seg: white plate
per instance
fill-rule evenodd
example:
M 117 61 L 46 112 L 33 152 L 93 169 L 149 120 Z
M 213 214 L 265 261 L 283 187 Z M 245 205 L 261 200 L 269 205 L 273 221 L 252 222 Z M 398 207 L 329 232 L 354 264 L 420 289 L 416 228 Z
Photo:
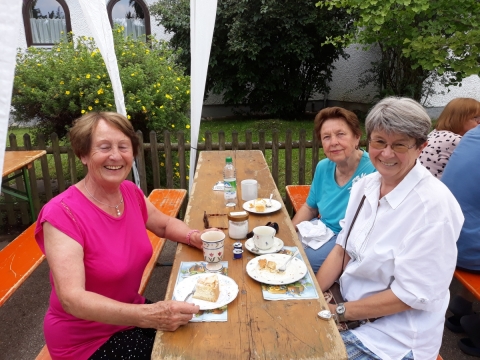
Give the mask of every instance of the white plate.
M 264 250 L 256 248 L 252 237 L 245 242 L 245 245 L 246 249 L 255 254 L 260 255 L 275 253 L 279 251 L 283 248 L 284 244 L 284 242 L 280 239 L 276 237 L 274 239 L 274 245 L 269 249 Z
M 190 296 L 187 302 L 200 306 L 200 310 L 212 310 L 226 305 L 234 300 L 238 293 L 238 286 L 234 280 L 229 277 L 219 274 L 215 274 L 218 276 L 220 293 L 217 302 L 211 302 L 194 298 Z M 199 274 L 188 277 L 176 285 L 174 292 L 175 300 L 182 301 L 193 289 L 198 279 L 202 277 L 206 277 L 214 275 L 209 273 L 210 274 Z
M 272 213 L 280 209 L 281 209 L 282 205 L 279 201 L 272 199 L 271 202 L 272 206 L 270 207 L 265 207 L 265 211 L 261 212 L 255 211 L 255 206 L 254 208 L 255 200 L 251 200 L 244 203 L 243 206 L 244 210 L 257 214 L 265 214 Z M 269 201 L 268 197 L 263 199 L 265 202 Z M 251 204 L 254 206 L 250 207 L 250 205 Z
M 291 255 L 279 254 L 267 254 L 256 257 L 249 261 L 246 266 L 246 270 L 249 276 L 255 280 L 265 284 L 276 285 L 290 284 L 303 278 L 306 274 L 308 270 L 304 262 L 296 257 L 288 264 L 284 273 L 271 272 L 267 270 L 260 270 L 258 263 L 259 259 L 265 259 L 268 261 L 275 261 L 277 265 L 277 268 L 283 265 Z

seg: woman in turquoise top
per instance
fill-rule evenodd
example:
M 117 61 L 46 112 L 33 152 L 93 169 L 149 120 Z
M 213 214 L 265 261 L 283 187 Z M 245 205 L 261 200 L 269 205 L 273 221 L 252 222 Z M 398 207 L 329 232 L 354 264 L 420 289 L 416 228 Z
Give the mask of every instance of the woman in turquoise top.
M 340 220 L 344 218 L 352 184 L 362 177 L 375 171 L 375 169 L 371 163 L 367 152 L 359 148 L 360 139 L 362 134 L 358 118 L 353 112 L 339 107 L 330 107 L 321 110 L 317 115 L 314 122 L 315 134 L 322 144 L 326 158 L 320 161 L 316 168 L 313 181 L 306 202 L 295 215 L 292 221 L 295 227 L 303 221 L 309 221 L 320 216 L 320 219 L 335 235 L 319 248 L 314 249 L 312 244 L 304 244 L 305 251 L 315 274 L 335 244 L 336 236 L 341 230 Z

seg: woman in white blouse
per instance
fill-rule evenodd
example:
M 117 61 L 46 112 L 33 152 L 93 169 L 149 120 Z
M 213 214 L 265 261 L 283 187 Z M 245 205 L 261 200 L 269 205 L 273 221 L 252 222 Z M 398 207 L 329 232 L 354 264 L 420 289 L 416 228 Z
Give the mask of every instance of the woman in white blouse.
M 382 100 L 369 112 L 366 121 L 370 160 L 378 171 L 363 178 L 353 186 L 344 221 L 343 229 L 338 236 L 336 245 L 318 272 L 317 278 L 322 289 L 328 289 L 338 278 L 345 303 L 330 309 L 340 321 L 379 318 L 374 322 L 368 322 L 355 329 L 341 332 L 350 359 L 435 359 L 440 349 L 445 314 L 449 300 L 449 286 L 455 267 L 457 251 L 456 244 L 464 219 L 460 207 L 448 188 L 438 181 L 417 160 L 426 143 L 431 124 L 430 118 L 420 104 L 410 99 L 390 97 Z M 361 200 L 365 195 L 365 200 L 347 240 L 347 233 Z

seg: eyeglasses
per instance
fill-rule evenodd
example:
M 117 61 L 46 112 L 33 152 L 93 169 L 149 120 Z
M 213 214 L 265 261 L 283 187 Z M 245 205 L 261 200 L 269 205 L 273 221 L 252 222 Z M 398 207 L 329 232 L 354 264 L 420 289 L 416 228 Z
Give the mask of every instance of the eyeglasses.
M 205 229 L 207 229 L 211 228 L 208 217 L 222 216 L 226 216 L 226 214 L 207 214 L 205 210 L 204 213 L 203 220 Z M 228 230 L 228 228 L 224 227 L 220 227 L 216 226 L 214 227 L 220 230 Z
M 397 153 L 406 153 L 409 149 L 414 148 L 416 144 L 409 146 L 405 144 L 399 143 L 393 144 L 387 144 L 385 141 L 381 140 L 374 140 L 370 139 L 369 142 L 370 146 L 376 149 L 381 150 L 385 149 L 388 145 L 390 145 L 390 146 L 392 150 L 393 151 Z

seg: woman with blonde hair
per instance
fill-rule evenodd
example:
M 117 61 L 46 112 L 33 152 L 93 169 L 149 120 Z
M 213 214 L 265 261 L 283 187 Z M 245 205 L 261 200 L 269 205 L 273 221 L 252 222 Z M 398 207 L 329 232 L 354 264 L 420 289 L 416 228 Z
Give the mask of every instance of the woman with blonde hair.
M 435 129 L 428 135 L 428 145 L 422 152 L 419 158 L 420 162 L 436 177 L 440 179 L 451 155 L 465 133 L 471 129 L 476 127 L 480 122 L 480 102 L 472 98 L 458 98 L 450 101 L 445 108 L 438 119 Z

